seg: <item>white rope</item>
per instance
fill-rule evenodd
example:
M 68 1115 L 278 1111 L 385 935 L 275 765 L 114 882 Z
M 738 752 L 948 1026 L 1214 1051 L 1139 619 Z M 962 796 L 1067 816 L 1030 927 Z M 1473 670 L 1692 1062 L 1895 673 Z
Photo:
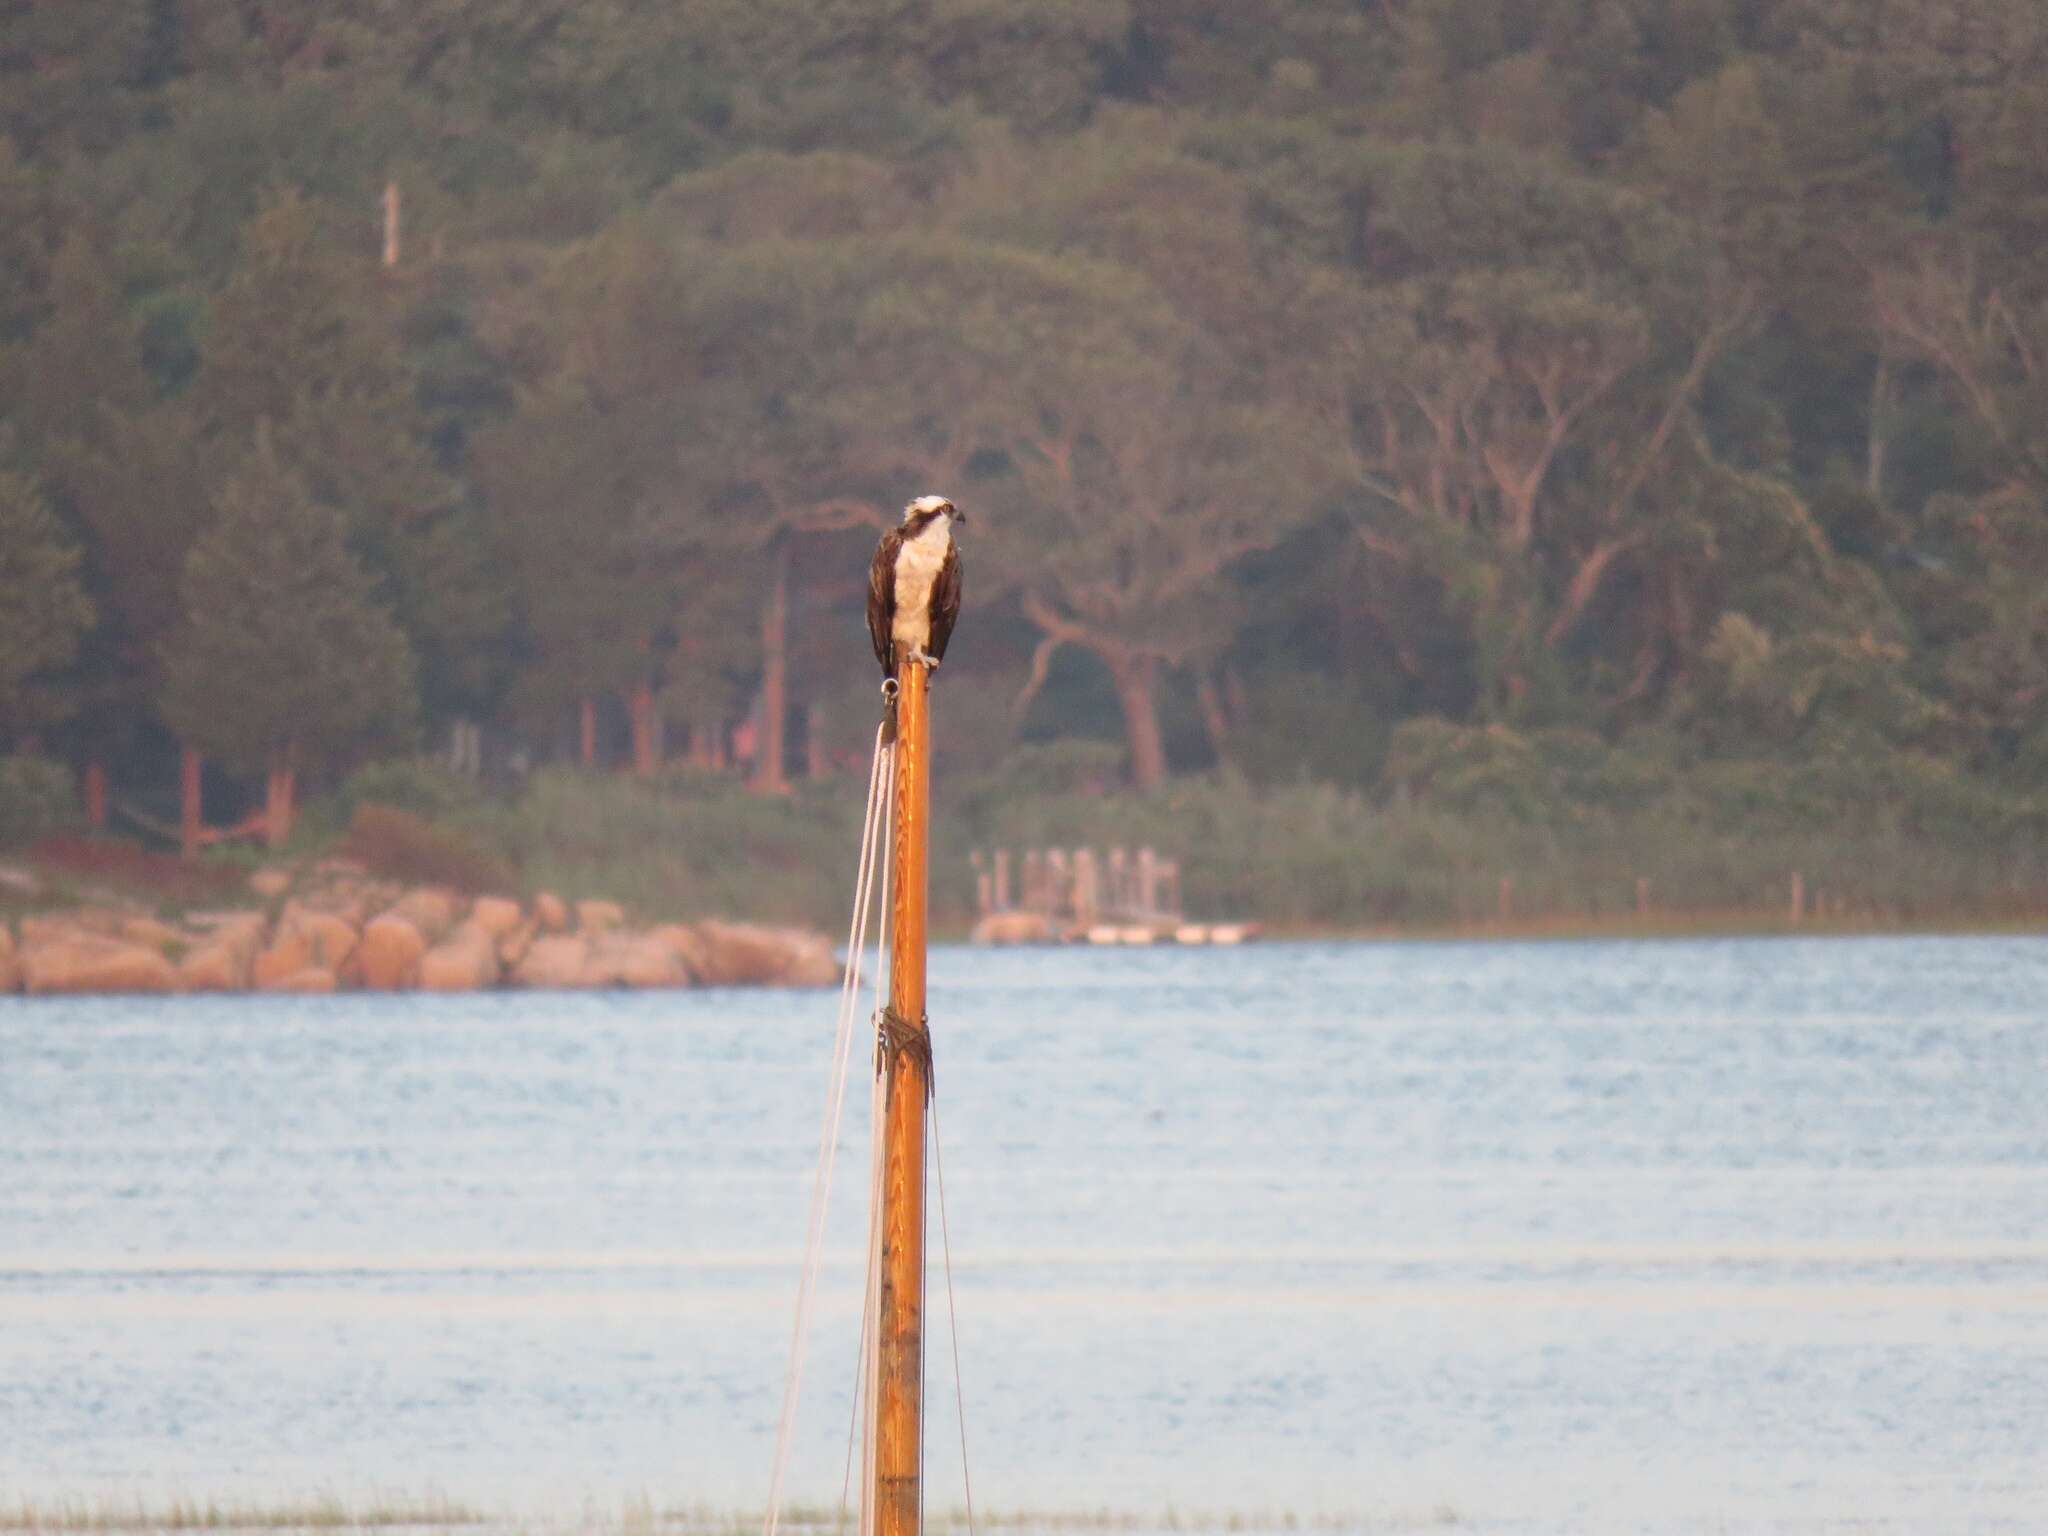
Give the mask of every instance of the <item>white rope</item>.
M 843 1529 L 851 1488 L 856 1434 L 861 1442 L 864 1467 L 872 1464 L 874 1448 L 874 1379 L 878 1366 L 879 1340 L 873 1329 L 879 1305 L 881 1198 L 884 1170 L 883 1118 L 885 1089 L 881 1069 L 882 1034 L 880 1024 L 889 973 L 889 947 L 894 939 L 889 898 L 891 866 L 886 858 L 882 865 L 878 925 L 878 962 L 871 1014 L 875 1070 L 871 1073 L 869 1219 L 859 1350 L 838 1524 Z M 873 1517 L 866 1479 L 862 1479 L 860 1536 L 872 1536 Z M 882 787 L 884 838 L 888 837 L 893 815 L 893 777 Z
M 871 1168 L 869 1194 L 869 1247 L 864 1299 L 864 1346 L 860 1370 L 865 1411 L 863 1442 L 863 1468 L 875 1464 L 879 1421 L 877 1409 L 880 1341 L 878 1328 L 881 1276 L 882 1205 L 886 1155 L 883 1133 L 886 1097 L 881 1019 L 886 1000 L 885 986 L 893 966 L 893 948 L 896 941 L 889 891 L 892 872 L 891 861 L 884 860 L 881 879 L 881 919 L 877 930 L 883 946 L 876 973 L 873 1009 L 874 1070 L 871 1074 Z M 867 1477 L 862 1477 L 861 1536 L 876 1536 L 877 1515 Z M 893 832 L 893 776 L 882 792 Z
M 931 1106 L 934 1160 L 936 1171 L 947 1291 L 949 1324 L 955 1380 L 956 1404 L 962 1459 L 962 1474 L 969 1536 L 975 1536 L 976 1526 L 972 1496 L 965 1418 L 963 1373 L 961 1369 L 957 1309 L 954 1286 L 943 1172 L 943 1157 L 937 1103 L 934 1095 Z
M 865 813 L 849 940 L 847 969 L 843 979 L 835 1036 L 833 1068 L 822 1124 L 818 1164 L 814 1177 L 803 1270 L 800 1280 L 763 1536 L 777 1536 L 782 1495 L 792 1443 L 806 1346 L 821 1265 L 824 1229 L 843 1108 L 846 1079 L 870 908 L 869 899 L 882 826 L 885 822 L 891 752 L 878 728 Z M 884 890 L 887 879 L 884 859 Z

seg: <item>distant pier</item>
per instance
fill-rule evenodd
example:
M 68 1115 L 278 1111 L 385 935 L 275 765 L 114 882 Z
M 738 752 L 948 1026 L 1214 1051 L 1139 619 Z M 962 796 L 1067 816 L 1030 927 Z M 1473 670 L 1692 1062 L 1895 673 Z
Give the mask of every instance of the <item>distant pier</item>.
M 977 919 L 972 934 L 973 942 L 999 944 L 1087 943 L 1103 945 L 1190 944 L 1238 944 L 1255 935 L 1256 925 L 1247 921 L 1191 921 L 1183 911 L 1180 860 L 1160 856 L 1154 848 L 1114 846 L 1102 852 L 1090 847 L 975 850 L 969 855 L 976 882 Z

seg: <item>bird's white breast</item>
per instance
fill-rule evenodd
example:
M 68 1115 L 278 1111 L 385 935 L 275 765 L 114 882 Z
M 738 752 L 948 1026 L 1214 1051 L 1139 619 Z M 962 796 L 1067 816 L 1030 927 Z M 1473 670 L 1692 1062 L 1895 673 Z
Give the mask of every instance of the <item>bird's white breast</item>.
M 943 517 L 935 518 L 920 534 L 905 540 L 895 560 L 895 607 L 891 638 L 899 644 L 919 648 L 927 647 L 930 637 L 930 606 L 932 590 L 951 546 L 949 519 Z

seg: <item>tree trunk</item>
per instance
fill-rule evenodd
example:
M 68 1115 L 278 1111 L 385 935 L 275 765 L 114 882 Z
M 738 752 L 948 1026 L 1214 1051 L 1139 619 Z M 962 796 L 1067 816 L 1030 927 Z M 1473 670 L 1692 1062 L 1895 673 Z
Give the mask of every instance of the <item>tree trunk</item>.
M 829 776 L 830 764 L 826 738 L 827 724 L 827 712 L 823 699 L 812 699 L 806 707 L 806 729 L 805 750 L 807 775 L 812 782 L 820 782 Z
M 104 831 L 107 821 L 107 776 L 104 764 L 95 758 L 87 764 L 84 775 L 84 792 L 86 819 L 89 827 L 95 831 Z
M 1609 568 L 1617 557 L 1633 548 L 1640 540 L 1632 535 L 1608 540 L 1599 544 L 1579 562 L 1557 612 L 1545 633 L 1546 644 L 1555 647 L 1567 638 L 1597 594 Z
M 579 726 L 580 732 L 580 757 L 583 768 L 589 769 L 596 767 L 596 718 L 595 701 L 586 695 L 580 702 Z
M 266 818 L 266 844 L 273 850 L 283 847 L 290 837 L 294 813 L 295 773 L 288 755 L 273 762 L 268 776 Z
M 1216 761 L 1220 766 L 1228 763 L 1229 718 L 1210 668 L 1197 666 L 1195 674 L 1198 709 Z
M 1164 782 L 1166 771 L 1163 741 L 1157 713 L 1155 692 L 1158 662 L 1155 657 L 1122 653 L 1105 657 L 1126 721 L 1133 785 L 1142 790 L 1154 789 Z
M 784 774 L 784 760 L 787 674 L 788 545 L 778 538 L 771 551 L 771 577 L 762 619 L 763 673 L 758 737 L 752 786 L 757 793 L 783 793 L 788 787 Z
M 1892 399 L 1892 383 L 1888 354 L 1880 351 L 1873 381 L 1867 429 L 1866 472 L 1866 489 L 1872 497 L 1881 500 L 1883 493 Z
M 180 760 L 180 843 L 181 857 L 189 862 L 198 856 L 202 826 L 202 758 L 190 744 L 181 745 Z
M 657 751 L 655 737 L 655 715 L 653 690 L 650 682 L 643 680 L 631 691 L 630 704 L 635 774 L 644 779 L 653 779 L 657 768 Z

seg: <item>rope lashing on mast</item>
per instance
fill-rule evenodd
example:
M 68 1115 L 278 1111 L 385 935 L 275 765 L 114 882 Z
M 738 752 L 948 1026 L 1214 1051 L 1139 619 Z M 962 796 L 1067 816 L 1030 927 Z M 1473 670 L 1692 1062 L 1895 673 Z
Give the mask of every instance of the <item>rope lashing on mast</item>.
M 878 1075 L 884 1074 L 889 1062 L 900 1056 L 906 1056 L 922 1071 L 929 1101 L 934 1097 L 935 1081 L 928 1013 L 914 1023 L 885 1005 L 877 1015 L 878 1039 L 876 1070 Z

